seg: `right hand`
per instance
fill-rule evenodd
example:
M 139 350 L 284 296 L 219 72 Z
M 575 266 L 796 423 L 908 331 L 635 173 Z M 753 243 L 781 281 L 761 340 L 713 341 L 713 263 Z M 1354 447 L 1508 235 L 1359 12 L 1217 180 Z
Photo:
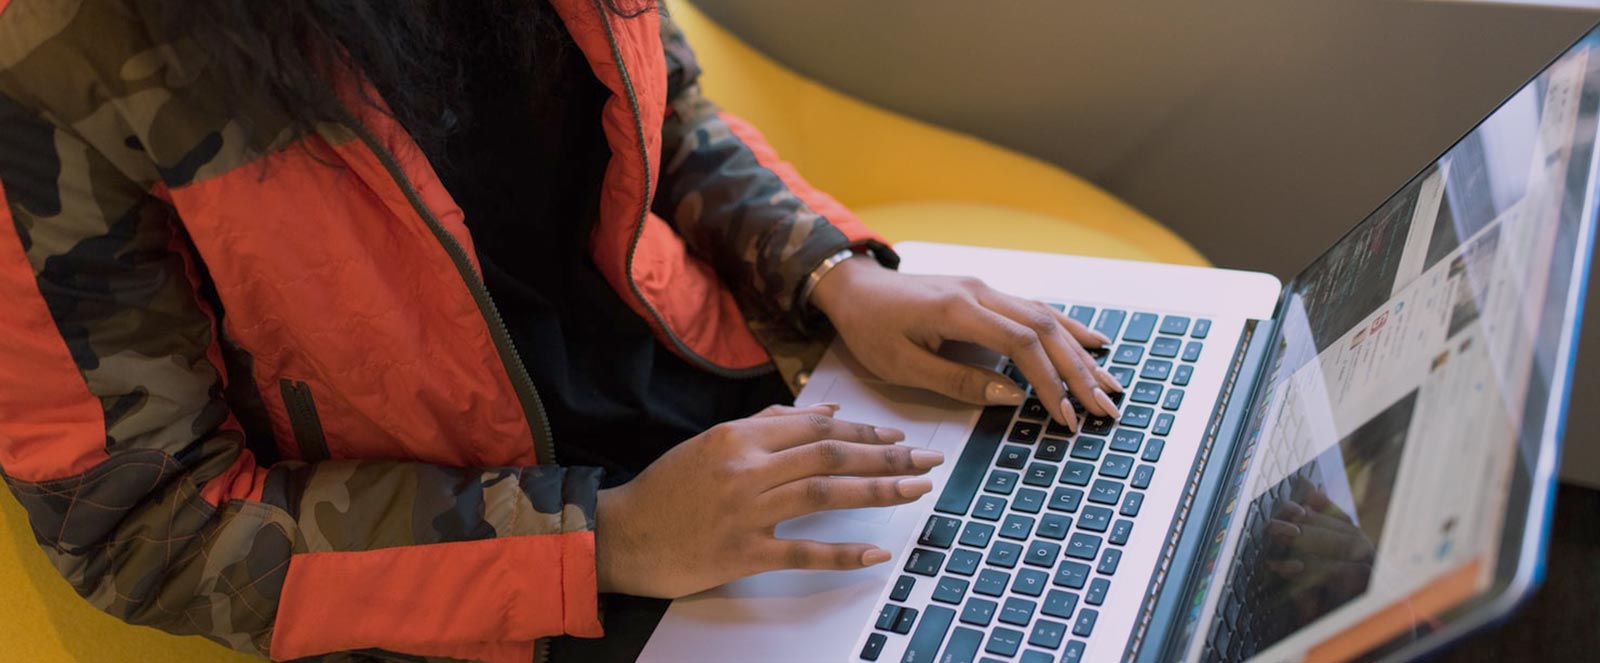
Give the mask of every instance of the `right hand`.
M 599 492 L 596 517 L 596 562 L 600 591 L 674 599 L 761 572 L 782 569 L 851 570 L 888 561 L 890 552 L 865 543 L 835 543 L 775 538 L 777 523 L 821 510 L 890 506 L 908 503 L 932 491 L 931 480 L 920 476 L 945 459 L 938 451 L 895 445 L 905 437 L 902 432 L 833 418 L 838 405 L 819 405 L 806 408 L 773 406 L 752 417 L 721 424 L 671 449 L 628 484 Z

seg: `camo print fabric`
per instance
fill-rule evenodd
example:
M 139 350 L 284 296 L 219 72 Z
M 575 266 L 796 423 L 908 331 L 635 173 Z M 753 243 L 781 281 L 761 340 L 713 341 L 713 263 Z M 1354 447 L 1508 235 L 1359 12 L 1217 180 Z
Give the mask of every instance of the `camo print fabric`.
M 664 17 L 660 25 L 667 58 L 670 113 L 663 127 L 662 168 L 654 205 L 656 212 L 672 224 L 694 253 L 708 261 L 731 288 L 747 321 L 792 386 L 798 387 L 797 377 L 816 364 L 825 348 L 825 326 L 799 298 L 806 277 L 827 258 L 846 248 L 868 248 L 888 268 L 898 265 L 898 257 L 885 245 L 874 241 L 853 245 L 847 236 L 798 196 L 776 173 L 761 164 L 750 147 L 737 137 L 716 104 L 703 95 L 698 80 L 700 70 L 692 50 L 676 24 Z
M 181 634 L 198 634 L 237 650 L 269 657 L 278 602 L 291 558 L 304 553 L 341 552 L 593 530 L 598 469 L 554 467 L 465 469 L 388 461 L 283 462 L 256 471 L 246 454 L 245 424 L 261 417 L 259 400 L 226 395 L 211 351 L 227 340 L 216 338 L 199 265 L 189 259 L 182 226 L 174 209 L 153 193 L 242 167 L 295 138 L 279 130 L 267 145 L 243 140 L 242 121 L 261 127 L 288 126 L 266 103 L 252 118 L 223 117 L 205 100 L 217 88 L 203 76 L 205 57 L 180 42 L 160 43 L 147 27 L 155 1 L 13 0 L 0 18 L 0 181 L 8 206 L 0 212 L 0 241 L 20 242 L 45 303 L 87 388 L 104 410 L 106 459 L 84 473 L 37 483 L 4 476 L 7 486 L 27 510 L 36 540 L 73 588 L 95 606 L 126 621 Z M 214 506 L 200 495 L 212 481 L 233 481 L 241 468 L 245 478 L 264 482 L 259 500 L 230 500 Z M 332 655 L 329 660 L 387 660 L 389 653 L 374 651 Z M 259 427 L 250 426 L 253 445 L 261 446 Z M 236 378 L 229 389 L 252 383 Z

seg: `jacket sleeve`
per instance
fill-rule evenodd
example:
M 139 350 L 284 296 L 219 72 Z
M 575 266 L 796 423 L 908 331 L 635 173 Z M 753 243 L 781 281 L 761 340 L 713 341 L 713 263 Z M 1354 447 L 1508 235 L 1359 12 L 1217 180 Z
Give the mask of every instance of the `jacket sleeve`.
M 846 248 L 869 249 L 884 266 L 895 267 L 899 260 L 883 239 L 871 231 L 841 203 L 807 183 L 790 164 L 783 162 L 752 125 L 722 110 L 703 95 L 698 79 L 700 68 L 681 31 L 663 11 L 660 28 L 667 59 L 669 101 L 662 137 L 662 164 L 654 209 L 675 227 L 694 254 L 709 261 L 724 281 L 730 284 L 746 316 L 753 314 L 803 332 L 808 326 L 806 307 L 797 299 L 807 275 L 830 256 Z
M 34 537 L 76 592 L 119 619 L 180 634 L 198 634 L 232 648 L 280 660 L 358 648 L 457 658 L 530 660 L 534 639 L 560 634 L 599 636 L 592 536 L 598 469 L 556 467 L 452 468 L 405 462 L 351 461 L 258 465 L 225 401 L 217 332 L 173 211 L 75 133 L 0 95 L 0 369 L 0 475 L 29 515 Z

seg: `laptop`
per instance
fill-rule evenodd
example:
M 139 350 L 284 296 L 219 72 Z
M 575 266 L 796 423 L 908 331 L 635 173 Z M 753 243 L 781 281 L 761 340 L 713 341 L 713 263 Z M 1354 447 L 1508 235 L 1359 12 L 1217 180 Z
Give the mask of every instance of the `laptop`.
M 1415 658 L 1508 615 L 1540 580 L 1563 423 L 1596 216 L 1596 140 L 1600 92 L 1600 32 L 1590 32 L 1285 285 L 1264 274 L 925 243 L 900 244 L 904 271 L 974 275 L 1001 289 L 1051 303 L 1115 340 L 1094 354 L 1125 386 L 1119 419 L 1086 418 L 1076 434 L 1050 421 L 1040 403 L 978 409 L 876 380 L 835 343 L 797 400 L 843 403 L 842 417 L 906 430 L 906 443 L 946 452 L 930 497 L 909 506 L 820 513 L 785 522 L 779 536 L 872 543 L 897 553 L 891 562 L 854 572 L 781 571 L 750 577 L 673 603 L 642 653 L 642 661 L 1155 662 L 1403 660 Z M 1003 357 L 958 344 L 944 353 L 1022 378 Z

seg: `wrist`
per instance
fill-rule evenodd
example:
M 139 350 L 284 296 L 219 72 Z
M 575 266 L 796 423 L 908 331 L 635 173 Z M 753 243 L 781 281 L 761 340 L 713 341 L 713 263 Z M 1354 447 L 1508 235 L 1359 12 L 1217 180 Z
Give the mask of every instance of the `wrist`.
M 613 488 L 598 491 L 596 500 L 595 517 L 595 547 L 594 558 L 596 570 L 597 593 L 616 593 L 618 574 L 613 567 L 616 561 L 617 545 L 616 540 L 616 526 L 621 524 L 613 516 L 618 504 L 618 495 L 620 488 Z
M 808 304 L 829 317 L 833 317 L 834 312 L 844 305 L 852 285 L 876 272 L 886 270 L 869 254 L 858 254 L 839 263 L 822 276 L 810 293 Z

